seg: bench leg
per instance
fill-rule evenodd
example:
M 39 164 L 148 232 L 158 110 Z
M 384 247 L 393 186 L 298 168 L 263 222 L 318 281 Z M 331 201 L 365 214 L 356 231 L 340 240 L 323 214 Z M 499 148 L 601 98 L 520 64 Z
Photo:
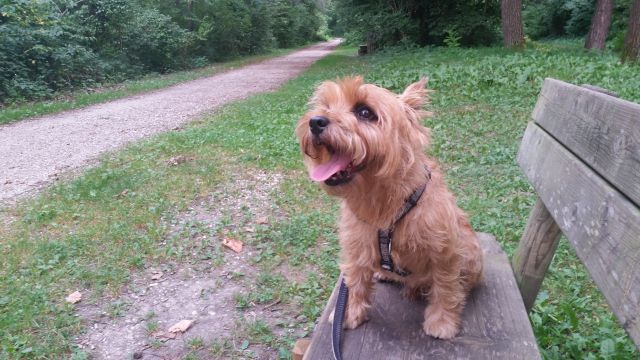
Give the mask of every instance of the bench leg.
M 560 229 L 542 201 L 538 198 L 531 212 L 525 229 L 517 249 L 512 260 L 512 268 L 527 311 L 530 311 L 534 303 L 547 270 L 550 264 L 557 247 L 561 233 Z

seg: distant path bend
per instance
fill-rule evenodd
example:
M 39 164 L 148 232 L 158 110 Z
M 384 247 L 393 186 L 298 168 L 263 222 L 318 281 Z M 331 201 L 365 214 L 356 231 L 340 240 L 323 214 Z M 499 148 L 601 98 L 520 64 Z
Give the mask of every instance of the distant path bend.
M 20 198 L 33 193 L 56 180 L 59 175 L 89 164 L 97 158 L 101 153 L 119 148 L 126 144 L 150 135 L 167 131 L 196 118 L 200 114 L 235 100 L 245 98 L 252 94 L 273 90 L 302 72 L 317 60 L 328 54 L 340 43 L 338 39 L 312 46 L 285 56 L 162 89 L 84 108 L 22 121 L 0 127 L 0 205 L 9 204 Z

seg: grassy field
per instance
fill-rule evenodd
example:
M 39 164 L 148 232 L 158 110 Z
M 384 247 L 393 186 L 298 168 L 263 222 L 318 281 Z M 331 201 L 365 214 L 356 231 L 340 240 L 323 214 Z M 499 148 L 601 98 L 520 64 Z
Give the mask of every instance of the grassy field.
M 291 326 L 297 329 L 310 329 L 322 309 L 338 275 L 335 221 L 337 202 L 327 198 L 305 176 L 292 130 L 315 86 L 323 80 L 351 74 L 364 74 L 367 80 L 397 91 L 423 75 L 430 76 L 434 92 L 432 108 L 438 115 L 425 123 L 433 129 L 433 145 L 429 152 L 440 160 L 461 206 L 469 212 L 476 231 L 494 233 L 509 254 L 517 244 L 535 195 L 513 160 L 544 77 L 554 77 L 577 84 L 588 83 L 616 91 L 624 99 L 640 102 L 640 68 L 621 64 L 613 54 L 598 55 L 585 53 L 574 42 L 535 43 L 523 52 L 512 52 L 497 48 L 473 49 L 396 49 L 365 58 L 354 57 L 355 48 L 342 49 L 315 64 L 310 70 L 274 93 L 259 95 L 226 107 L 179 132 L 160 135 L 105 158 L 100 165 L 74 181 L 58 185 L 37 198 L 3 211 L 0 223 L 0 337 L 0 359 L 87 357 L 73 342 L 73 336 L 83 329 L 71 306 L 62 301 L 70 289 L 82 288 L 91 291 L 97 297 L 116 294 L 132 273 L 165 260 L 188 261 L 183 255 L 193 246 L 189 237 L 168 243 L 167 221 L 186 211 L 189 205 L 219 189 L 234 186 L 230 173 L 258 170 L 281 174 L 283 179 L 271 193 L 273 204 L 283 216 L 259 228 L 252 239 L 235 234 L 257 250 L 253 262 L 261 273 L 253 279 L 246 279 L 252 291 L 236 298 L 238 312 L 277 300 L 296 309 Z M 632 359 L 640 355 L 607 309 L 606 304 L 570 248 L 562 241 L 530 318 L 540 346 L 546 359 Z M 262 323 L 247 324 L 237 336 L 247 340 L 247 345 L 236 349 L 225 338 L 208 344 L 195 339 L 189 358 L 207 358 L 215 355 L 250 359 L 254 342 L 278 349 L 280 356 L 286 358 L 294 337 L 280 334 Z M 194 159 L 177 166 L 167 166 L 166 160 L 180 154 Z M 303 275 L 299 281 L 288 281 L 279 269 L 283 267 Z
M 176 72 L 163 75 L 155 74 L 145 76 L 140 79 L 132 80 L 117 84 L 110 84 L 100 85 L 96 88 L 79 90 L 68 93 L 60 93 L 51 100 L 13 104 L 0 108 L 0 125 L 14 122 L 23 119 L 88 106 L 167 87 L 175 84 L 208 76 L 227 70 L 272 58 L 285 55 L 296 49 L 276 49 L 267 54 L 244 57 L 226 62 L 217 63 L 197 69 Z

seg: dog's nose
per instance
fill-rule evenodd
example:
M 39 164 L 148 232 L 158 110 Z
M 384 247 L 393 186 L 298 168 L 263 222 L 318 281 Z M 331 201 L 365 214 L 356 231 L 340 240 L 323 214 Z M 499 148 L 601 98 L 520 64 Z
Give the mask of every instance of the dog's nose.
M 322 133 L 325 128 L 329 125 L 329 119 L 323 116 L 314 116 L 310 118 L 309 124 L 311 131 L 314 135 L 318 135 Z

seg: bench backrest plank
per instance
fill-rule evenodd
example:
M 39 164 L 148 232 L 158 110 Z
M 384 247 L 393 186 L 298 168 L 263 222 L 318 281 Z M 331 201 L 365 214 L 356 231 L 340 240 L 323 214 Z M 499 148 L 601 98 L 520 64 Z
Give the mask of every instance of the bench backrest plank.
M 518 161 L 548 211 L 574 248 L 595 282 L 607 299 L 615 315 L 634 341 L 640 348 L 640 212 L 636 201 L 640 200 L 640 106 L 555 80 L 547 79 L 533 115 L 534 120 L 526 130 L 518 156 Z
M 546 79 L 532 116 L 534 121 L 551 135 L 633 201 L 636 205 L 640 205 L 640 105 L 554 79 Z

